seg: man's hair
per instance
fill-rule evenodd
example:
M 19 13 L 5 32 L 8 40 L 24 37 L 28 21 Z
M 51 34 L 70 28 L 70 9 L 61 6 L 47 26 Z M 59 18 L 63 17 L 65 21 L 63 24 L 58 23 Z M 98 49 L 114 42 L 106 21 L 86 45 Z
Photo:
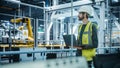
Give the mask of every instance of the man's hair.
M 85 12 L 82 12 L 82 14 L 86 14 L 86 17 L 88 20 L 89 14 Z
M 90 14 L 86 13 L 86 17 L 88 20 L 89 15 Z

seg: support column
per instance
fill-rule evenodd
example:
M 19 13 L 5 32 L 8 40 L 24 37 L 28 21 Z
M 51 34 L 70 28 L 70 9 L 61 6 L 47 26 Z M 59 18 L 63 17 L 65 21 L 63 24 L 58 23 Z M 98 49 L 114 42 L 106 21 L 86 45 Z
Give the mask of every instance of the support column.
M 58 5 L 58 0 L 53 0 L 53 6 Z
M 50 30 L 53 24 L 53 18 L 51 18 L 55 15 L 55 11 L 53 11 L 50 19 L 52 21 L 48 21 L 48 17 L 49 17 L 47 12 L 45 16 L 46 16 L 45 31 L 45 38 L 46 44 L 49 44 L 50 38 Z M 58 0 L 53 0 L 53 6 L 58 5 Z M 50 22 L 50 24 L 47 23 Z
M 101 22 L 98 23 L 100 28 L 99 27 L 98 36 L 98 47 L 104 47 L 104 35 L 105 23 L 105 3 L 103 2 L 101 3 L 100 12 L 100 18 Z M 104 50 L 101 50 L 100 48 L 99 53 L 104 53 Z

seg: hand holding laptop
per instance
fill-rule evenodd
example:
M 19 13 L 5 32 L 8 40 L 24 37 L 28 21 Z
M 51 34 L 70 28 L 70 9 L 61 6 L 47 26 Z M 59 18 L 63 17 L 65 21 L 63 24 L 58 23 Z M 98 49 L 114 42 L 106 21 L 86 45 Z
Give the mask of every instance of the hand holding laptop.
M 73 47 L 78 49 L 80 50 L 84 49 L 80 46 L 73 46 Z
M 84 45 L 80 45 L 78 46 L 74 46 L 72 47 L 82 50 L 80 49 L 85 49 L 86 46 Z

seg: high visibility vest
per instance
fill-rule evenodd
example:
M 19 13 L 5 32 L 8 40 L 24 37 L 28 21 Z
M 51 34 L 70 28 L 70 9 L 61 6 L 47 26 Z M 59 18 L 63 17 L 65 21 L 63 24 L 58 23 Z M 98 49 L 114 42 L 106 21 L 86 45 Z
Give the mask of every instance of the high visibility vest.
M 80 45 L 87 45 L 85 46 L 90 45 L 92 45 L 92 23 L 90 22 L 88 23 L 87 24 L 83 32 L 82 37 L 82 44 Z M 82 52 L 82 56 L 83 56 L 88 60 L 86 61 L 91 61 L 93 56 L 95 56 L 95 50 L 96 52 L 95 48 L 91 49 L 83 49 Z M 82 26 L 83 26 L 83 24 L 79 26 L 79 28 L 78 33 L 80 34 Z M 80 38 L 78 34 L 78 39 Z

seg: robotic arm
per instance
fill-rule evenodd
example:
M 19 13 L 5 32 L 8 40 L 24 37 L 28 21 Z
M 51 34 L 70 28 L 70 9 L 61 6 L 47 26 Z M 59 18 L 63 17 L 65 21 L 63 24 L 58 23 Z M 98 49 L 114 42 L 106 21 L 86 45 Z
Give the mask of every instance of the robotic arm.
M 33 41 L 34 39 L 33 38 L 33 34 L 31 25 L 31 21 L 30 18 L 18 18 L 16 19 L 11 19 L 11 22 L 14 23 L 18 23 L 22 22 L 27 24 L 28 34 L 28 40 L 29 40 Z M 24 27 L 19 28 L 22 29 Z

